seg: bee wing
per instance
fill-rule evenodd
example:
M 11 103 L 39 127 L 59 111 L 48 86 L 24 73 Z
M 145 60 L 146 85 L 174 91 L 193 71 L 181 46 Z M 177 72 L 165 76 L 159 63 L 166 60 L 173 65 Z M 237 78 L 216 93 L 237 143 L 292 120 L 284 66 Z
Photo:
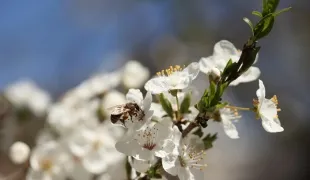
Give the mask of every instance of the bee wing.
M 124 105 L 115 105 L 117 106 L 113 106 L 107 109 L 109 111 L 111 111 L 109 112 L 113 115 L 123 114 L 122 113 L 126 112 L 126 108 L 125 110 Z

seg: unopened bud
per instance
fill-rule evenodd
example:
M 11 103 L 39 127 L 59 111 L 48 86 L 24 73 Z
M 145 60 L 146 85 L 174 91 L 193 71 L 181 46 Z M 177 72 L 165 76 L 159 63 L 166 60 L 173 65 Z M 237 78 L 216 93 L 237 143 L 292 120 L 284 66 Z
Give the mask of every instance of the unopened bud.
M 11 161 L 16 164 L 20 164 L 25 163 L 28 159 L 30 153 L 30 149 L 28 145 L 23 142 L 17 141 L 10 147 L 9 154 Z
M 215 67 L 211 69 L 209 77 L 211 81 L 216 82 L 216 83 L 220 80 L 221 74 L 220 70 L 217 68 Z

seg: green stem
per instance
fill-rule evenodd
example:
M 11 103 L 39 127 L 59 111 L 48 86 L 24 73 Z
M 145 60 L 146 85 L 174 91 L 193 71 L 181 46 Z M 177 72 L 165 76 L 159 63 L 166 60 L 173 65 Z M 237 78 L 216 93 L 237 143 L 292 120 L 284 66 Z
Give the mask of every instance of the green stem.
M 239 110 L 249 111 L 253 110 L 250 108 L 246 108 L 242 107 L 232 106 L 226 105 L 228 106 L 224 106 L 227 108 Z

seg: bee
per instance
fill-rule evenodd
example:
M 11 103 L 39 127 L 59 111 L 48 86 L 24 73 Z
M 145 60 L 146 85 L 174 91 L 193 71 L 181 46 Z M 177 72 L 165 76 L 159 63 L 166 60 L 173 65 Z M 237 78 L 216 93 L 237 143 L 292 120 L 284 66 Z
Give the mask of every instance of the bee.
M 125 121 L 130 120 L 133 122 L 133 118 L 137 118 L 137 120 L 142 121 L 144 116 L 144 111 L 135 103 L 130 103 L 132 102 L 121 105 L 118 105 L 110 108 L 108 109 L 112 109 L 111 115 L 110 118 L 112 123 L 114 124 L 118 122 L 119 120 L 125 127 Z

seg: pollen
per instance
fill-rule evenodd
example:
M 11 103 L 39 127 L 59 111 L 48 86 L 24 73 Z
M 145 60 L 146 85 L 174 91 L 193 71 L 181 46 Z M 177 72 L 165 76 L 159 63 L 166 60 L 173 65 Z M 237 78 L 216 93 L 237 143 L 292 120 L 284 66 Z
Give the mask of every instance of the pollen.
M 256 108 L 259 104 L 259 103 L 258 99 L 253 99 L 253 104 Z
M 273 101 L 277 106 L 278 104 L 278 100 L 276 95 L 274 95 L 271 99 L 272 103 Z
M 183 70 L 184 68 L 184 67 L 182 68 L 181 66 L 177 65 L 173 66 L 171 66 L 168 68 L 164 70 L 160 71 L 156 73 L 158 76 L 168 76 L 174 73 L 174 72 L 178 72 Z
M 40 166 L 43 171 L 50 171 L 52 169 L 53 163 L 50 159 L 42 159 L 39 163 Z

